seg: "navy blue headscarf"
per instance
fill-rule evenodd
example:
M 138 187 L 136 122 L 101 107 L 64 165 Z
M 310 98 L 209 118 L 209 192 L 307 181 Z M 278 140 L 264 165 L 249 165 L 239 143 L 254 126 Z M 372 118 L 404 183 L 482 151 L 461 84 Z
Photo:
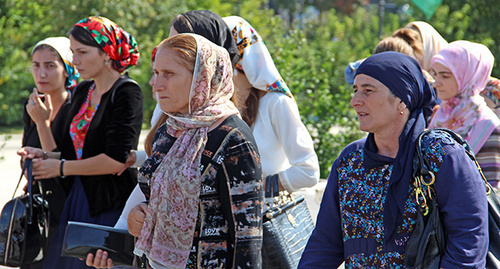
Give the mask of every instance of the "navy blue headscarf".
M 436 104 L 436 95 L 430 84 L 427 81 L 418 62 L 409 56 L 401 53 L 389 51 L 372 55 L 364 61 L 357 70 L 356 75 L 363 74 L 367 75 L 381 82 L 405 103 L 410 112 L 410 115 L 404 129 L 399 137 L 399 147 L 397 155 L 394 160 L 392 172 L 387 193 L 386 201 L 384 207 L 385 239 L 386 243 L 390 238 L 397 223 L 401 218 L 404 211 L 410 182 L 412 177 L 412 163 L 416 145 L 416 141 L 419 135 L 427 126 L 426 118 L 432 114 L 432 109 Z M 373 134 L 369 133 L 365 147 L 366 152 L 375 145 Z

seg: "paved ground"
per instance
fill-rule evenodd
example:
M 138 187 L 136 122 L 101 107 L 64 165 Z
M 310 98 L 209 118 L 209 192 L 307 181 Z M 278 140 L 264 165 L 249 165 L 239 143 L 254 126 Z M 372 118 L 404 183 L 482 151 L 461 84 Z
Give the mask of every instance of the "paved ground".
M 0 171 L 2 183 L 0 185 L 0 205 L 1 207 L 12 198 L 15 189 L 20 176 L 21 170 L 19 161 L 20 159 L 15 152 L 20 148 L 22 135 L 12 135 L 11 139 L 7 141 L 4 147 L 0 151 L 0 156 L 4 156 L 4 160 L 0 160 Z M 316 186 L 297 193 L 304 195 L 314 221 L 316 221 L 316 217 L 319 207 L 319 203 L 321 199 L 326 182 L 323 180 Z M 141 134 L 140 144 L 139 148 L 142 148 L 143 142 L 148 132 L 144 130 Z M 26 184 L 26 180 L 23 179 L 20 185 L 20 189 L 17 191 L 16 196 L 22 194 L 22 187 Z M 0 134 L 0 146 L 4 139 L 4 135 Z M 0 266 L 0 268 L 12 268 L 10 267 L 4 267 Z

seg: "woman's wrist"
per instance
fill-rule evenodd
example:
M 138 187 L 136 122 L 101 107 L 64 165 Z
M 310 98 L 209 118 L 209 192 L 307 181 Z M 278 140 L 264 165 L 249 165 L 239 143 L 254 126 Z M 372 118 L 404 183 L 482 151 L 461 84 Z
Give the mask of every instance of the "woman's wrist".
M 42 149 L 43 153 L 43 157 L 41 158 L 46 159 L 59 159 L 60 157 L 60 152 L 47 151 L 43 150 Z

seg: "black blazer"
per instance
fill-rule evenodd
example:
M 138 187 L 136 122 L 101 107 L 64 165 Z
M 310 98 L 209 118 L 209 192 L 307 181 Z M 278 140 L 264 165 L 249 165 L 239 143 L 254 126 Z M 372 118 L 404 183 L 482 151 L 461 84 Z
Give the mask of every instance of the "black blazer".
M 140 86 L 133 80 L 126 82 L 114 89 L 120 80 L 129 79 L 126 73 L 117 80 L 111 90 L 102 95 L 100 103 L 87 132 L 83 148 L 82 159 L 96 156 L 102 153 L 120 162 L 125 163 L 129 151 L 137 148 L 140 133 L 143 120 L 143 98 Z M 81 181 L 87 197 L 91 216 L 95 216 L 106 211 L 123 208 L 127 199 L 137 182 L 137 169 L 129 168 L 119 176 L 110 174 L 93 176 L 80 176 Z M 75 88 L 72 99 L 72 104 L 65 127 L 61 157 L 67 160 L 76 160 L 76 155 L 69 131 L 69 125 L 85 100 L 92 81 L 83 81 Z M 70 189 L 74 178 L 70 177 L 62 181 L 68 193 Z

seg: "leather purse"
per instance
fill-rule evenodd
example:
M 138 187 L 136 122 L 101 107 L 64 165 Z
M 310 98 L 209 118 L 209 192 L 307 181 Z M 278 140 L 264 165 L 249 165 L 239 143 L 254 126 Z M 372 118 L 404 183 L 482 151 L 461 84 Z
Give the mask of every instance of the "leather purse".
M 263 232 L 262 265 L 263 268 L 297 268 L 299 262 L 308 240 L 315 226 L 312 219 L 305 200 L 303 196 L 294 196 L 283 191 L 278 196 L 273 198 L 274 202 L 268 205 L 266 212 L 263 215 Z M 273 184 L 268 176 L 266 184 L 266 196 L 272 196 L 273 192 Z
M 490 186 L 490 192 L 488 196 L 488 209 L 489 217 L 488 227 L 489 233 L 489 244 L 488 253 L 486 259 L 486 269 L 496 269 L 500 268 L 500 198 L 499 194 L 495 189 Z
M 108 257 L 113 260 L 114 265 L 126 265 L 133 266 L 134 256 L 133 252 L 135 243 L 134 238 L 127 230 L 117 229 L 112 227 L 81 222 L 69 221 L 66 230 L 63 243 L 62 255 L 65 256 L 80 258 L 85 259 L 89 253 L 95 254 L 98 249 L 108 252 Z
M 434 184 L 435 176 L 433 172 L 429 171 L 428 166 L 424 165 L 424 161 L 421 148 L 421 139 L 427 133 L 423 132 L 417 139 L 417 147 L 413 161 L 413 172 L 414 184 L 416 191 L 418 208 L 415 228 L 407 244 L 404 257 L 405 264 L 408 268 L 431 269 L 440 269 L 441 258 L 444 254 L 446 246 L 446 238 L 440 216 L 439 210 L 432 185 Z M 424 179 L 424 175 L 430 176 L 430 181 L 428 182 Z
M 19 197 L 14 198 L 4 205 L 0 218 L 0 265 L 14 267 L 18 267 L 40 261 L 44 258 L 44 252 L 48 243 L 49 219 L 49 207 L 42 194 L 33 195 L 33 189 L 32 160 L 27 158 L 24 162 L 22 172 L 14 194 L 15 195 L 24 174 L 26 171 L 28 180 L 27 193 Z
M 416 198 L 419 205 L 417 216 L 417 223 L 415 229 L 408 242 L 405 252 L 405 265 L 410 268 L 439 268 L 441 258 L 444 254 L 446 243 L 446 236 L 440 219 L 438 206 L 436 202 L 434 191 L 432 187 L 435 181 L 435 175 L 428 169 L 429 163 L 426 158 L 422 155 L 421 142 L 423 137 L 433 132 L 440 136 L 445 136 L 455 141 L 463 147 L 469 157 L 475 164 L 486 186 L 486 191 L 488 202 L 488 213 L 489 245 L 486 260 L 486 268 L 500 268 L 500 198 L 496 190 L 489 184 L 480 167 L 471 149 L 466 140 L 453 131 L 445 128 L 435 128 L 421 133 L 417 140 L 417 147 L 413 163 L 413 170 L 414 184 L 417 194 L 421 199 Z M 428 182 L 424 180 L 423 175 L 427 175 L 431 178 Z

